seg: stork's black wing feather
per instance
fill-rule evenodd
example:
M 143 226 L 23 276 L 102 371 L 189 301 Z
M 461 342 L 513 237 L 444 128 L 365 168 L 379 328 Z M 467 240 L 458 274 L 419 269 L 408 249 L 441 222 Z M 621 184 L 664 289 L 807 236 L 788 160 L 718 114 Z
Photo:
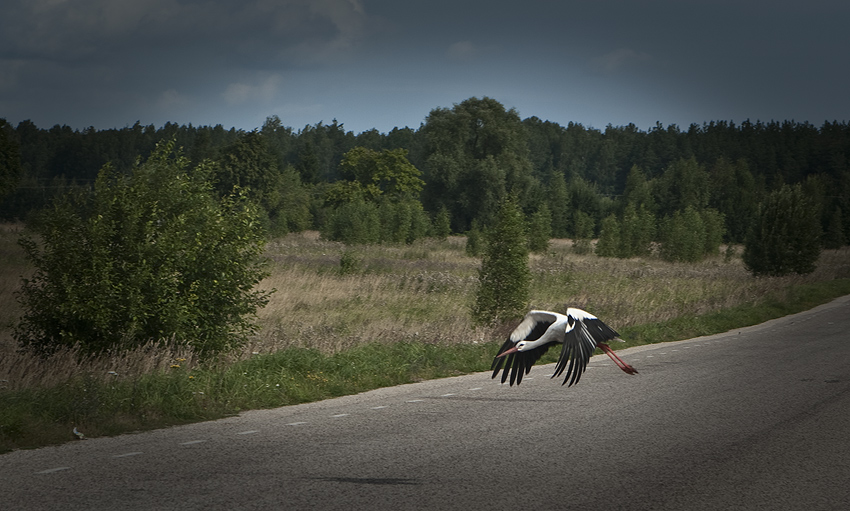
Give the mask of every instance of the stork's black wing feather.
M 618 333 L 600 320 L 592 316 L 583 317 L 570 315 L 569 325 L 566 332 L 564 343 L 553 377 L 560 376 L 566 368 L 566 374 L 562 384 L 569 382 L 568 387 L 578 383 L 584 371 L 593 352 L 599 344 L 618 337 Z
M 529 373 L 532 367 L 546 352 L 552 344 L 546 344 L 537 348 L 526 351 L 513 353 L 504 357 L 495 357 L 491 366 L 493 370 L 491 378 L 495 378 L 504 365 L 500 382 L 505 383 L 510 376 L 509 382 L 511 386 L 515 383 L 519 385 L 524 375 Z M 508 338 L 502 346 L 497 355 L 502 353 L 513 347 L 516 344 Z M 537 335 L 538 338 L 542 332 Z

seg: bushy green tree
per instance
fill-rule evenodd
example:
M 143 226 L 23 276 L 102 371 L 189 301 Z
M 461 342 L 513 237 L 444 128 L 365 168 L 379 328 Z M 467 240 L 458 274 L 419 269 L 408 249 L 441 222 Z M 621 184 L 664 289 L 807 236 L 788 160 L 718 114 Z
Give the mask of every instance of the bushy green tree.
M 486 233 L 486 244 L 485 253 L 479 272 L 479 283 L 472 309 L 472 318 L 478 324 L 484 325 L 523 317 L 529 301 L 531 275 L 528 261 L 529 255 L 525 225 L 525 220 L 521 211 L 513 199 L 507 198 L 502 203 L 498 211 L 496 222 Z
M 587 254 L 592 250 L 591 241 L 594 235 L 595 223 L 593 217 L 583 211 L 578 210 L 574 212 L 574 242 L 573 249 L 575 253 L 582 254 Z
M 427 235 L 430 225 L 429 219 L 420 202 L 411 200 L 397 202 L 383 201 L 378 207 L 381 231 L 380 242 L 401 243 L 410 243 Z
M 596 222 L 601 220 L 604 216 L 603 198 L 600 194 L 595 184 L 575 175 L 568 183 L 569 206 L 572 210 L 572 222 L 570 234 L 576 239 L 588 239 L 593 237 Z
M 451 216 L 449 211 L 446 207 L 441 207 L 435 216 L 433 224 L 433 234 L 437 239 L 444 240 L 451 234 Z
M 615 215 L 612 214 L 602 220 L 600 236 L 595 250 L 597 255 L 601 257 L 617 257 L 620 252 L 621 239 L 620 224 Z
M 682 158 L 668 165 L 662 175 L 655 183 L 655 189 L 656 201 L 660 209 L 659 216 L 672 216 L 675 211 L 684 212 L 688 206 L 699 212 L 709 205 L 710 193 L 710 177 L 704 167 L 693 157 L 687 159 Z
M 617 256 L 623 258 L 648 256 L 651 252 L 651 245 L 656 233 L 655 217 L 643 203 L 637 209 L 633 203 L 629 203 L 624 210 L 621 225 L 620 244 Z
M 707 208 L 701 212 L 701 217 L 705 231 L 705 244 L 703 252 L 706 256 L 710 256 L 718 254 L 726 231 L 725 222 L 725 216 L 718 211 L 712 208 Z
M 804 193 L 800 184 L 792 186 L 785 185 L 771 193 L 759 206 L 754 225 L 747 239 L 742 257 L 745 264 L 749 271 L 756 275 L 782 276 L 792 273 L 805 274 L 814 271 L 821 249 L 820 239 L 821 229 L 817 213 L 810 200 Z
M 474 219 L 483 225 L 491 224 L 501 200 L 509 194 L 514 194 L 522 205 L 528 204 L 528 194 L 535 184 L 525 130 L 519 115 L 514 109 L 507 109 L 495 99 L 472 97 L 450 108 L 438 108 L 431 111 L 420 131 L 424 138 L 425 180 L 427 184 L 423 192 L 423 201 L 427 210 L 434 212 L 445 206 L 451 215 L 452 229 L 457 232 L 467 231 Z
M 349 244 L 360 243 L 403 242 L 409 243 L 427 234 L 430 223 L 418 197 L 423 185 L 419 171 L 407 159 L 407 151 L 403 149 L 376 151 L 362 147 L 356 147 L 345 153 L 340 164 L 340 173 L 344 179 L 331 184 L 325 192 L 325 201 L 331 210 L 321 230 L 324 238 Z
M 703 258 L 706 244 L 706 236 L 704 224 L 698 211 L 693 206 L 689 206 L 683 211 L 675 211 L 672 217 L 666 218 L 662 223 L 661 242 L 661 255 L 665 260 L 679 262 L 696 262 Z
M 761 191 L 745 159 L 740 159 L 733 163 L 721 157 L 715 163 L 711 172 L 711 199 L 710 204 L 723 215 L 725 227 L 728 231 L 728 237 L 731 242 L 743 243 L 750 227 L 758 204 L 758 197 Z
M 381 239 L 381 218 L 376 203 L 361 200 L 353 200 L 344 203 L 333 209 L 326 222 L 320 230 L 322 237 L 329 240 L 342 242 L 348 244 L 372 244 L 379 243 Z
M 279 201 L 276 208 L 269 213 L 272 234 L 284 234 L 288 232 L 300 232 L 310 228 L 313 220 L 310 210 L 310 194 L 301 182 L 300 174 L 291 166 L 287 166 L 281 173 L 279 181 Z
M 208 161 L 190 169 L 188 159 L 174 153 L 174 142 L 160 143 L 152 155 L 127 176 L 116 173 L 108 166 L 102 169 L 92 192 L 66 195 L 33 224 L 34 236 L 23 236 L 20 242 L 36 271 L 22 282 L 19 301 L 24 313 L 13 334 L 21 346 L 46 355 L 61 347 L 77 346 L 89 353 L 135 347 L 150 341 L 170 341 L 188 345 L 207 356 L 241 345 L 255 329 L 253 321 L 256 311 L 267 303 L 269 292 L 254 290 L 257 283 L 266 276 L 261 256 L 265 238 L 256 203 L 240 193 L 219 197 L 210 182 L 217 169 Z
M 366 190 L 367 199 L 376 200 L 379 196 L 386 200 L 398 201 L 417 198 L 424 185 L 421 177 L 421 172 L 407 160 L 407 150 L 403 149 L 376 151 L 360 147 L 356 147 L 345 153 L 339 166 L 341 175 L 347 180 L 357 182 Z
M 218 160 L 214 179 L 216 188 L 223 195 L 231 194 L 235 186 L 247 191 L 249 196 L 255 199 L 268 211 L 277 202 L 278 198 L 274 196 L 277 191 L 278 177 L 278 168 L 276 159 L 269 150 L 266 139 L 259 131 L 255 130 L 242 135 L 232 144 L 224 148 Z
M 536 253 L 545 253 L 549 246 L 552 230 L 552 215 L 547 205 L 544 202 L 540 207 L 529 219 L 529 251 Z
M 630 205 L 636 208 L 643 207 L 650 212 L 654 213 L 656 206 L 655 201 L 652 195 L 652 186 L 641 169 L 641 168 L 634 164 L 631 168 L 626 180 L 625 188 L 623 192 L 622 203 L 624 207 Z

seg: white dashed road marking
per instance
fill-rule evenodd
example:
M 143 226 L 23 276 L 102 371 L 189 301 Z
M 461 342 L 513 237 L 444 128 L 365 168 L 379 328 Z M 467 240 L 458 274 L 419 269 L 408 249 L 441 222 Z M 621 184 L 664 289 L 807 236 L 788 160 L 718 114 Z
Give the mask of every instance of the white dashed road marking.
M 111 456 L 114 458 L 121 458 L 134 456 L 142 454 L 142 452 L 127 452 L 129 453 L 118 454 Z
M 35 473 L 39 474 L 49 474 L 66 470 L 68 470 L 72 467 L 57 467 L 55 468 L 49 469 L 38 472 Z
M 182 445 L 187 446 L 190 445 L 199 444 L 204 442 L 207 440 L 192 440 L 194 441 L 183 442 L 179 444 Z

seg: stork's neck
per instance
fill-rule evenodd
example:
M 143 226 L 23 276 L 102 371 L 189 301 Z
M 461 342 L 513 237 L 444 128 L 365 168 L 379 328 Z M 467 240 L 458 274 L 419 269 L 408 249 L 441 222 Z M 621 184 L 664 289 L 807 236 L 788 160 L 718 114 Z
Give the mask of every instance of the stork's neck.
M 540 338 L 536 340 L 532 341 L 525 340 L 525 345 L 521 351 L 528 351 L 534 349 L 550 342 L 552 342 L 545 335 Z

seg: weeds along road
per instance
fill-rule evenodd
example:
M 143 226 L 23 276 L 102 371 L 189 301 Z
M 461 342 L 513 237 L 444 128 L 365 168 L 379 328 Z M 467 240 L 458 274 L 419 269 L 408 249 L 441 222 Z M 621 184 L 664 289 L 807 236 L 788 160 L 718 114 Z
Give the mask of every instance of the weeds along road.
M 620 355 L 640 371 L 638 376 L 626 376 L 603 355 L 595 356 L 578 387 L 568 388 L 549 378 L 553 366 L 535 367 L 520 387 L 507 387 L 479 374 L 395 387 L 317 403 L 246 413 L 239 417 L 139 434 L 81 441 L 57 447 L 0 455 L 0 506 L 3 510 L 192 509 L 396 509 L 626 509 L 630 510 L 739 509 L 850 509 L 850 296 L 808 312 L 721 335 L 625 350 Z

